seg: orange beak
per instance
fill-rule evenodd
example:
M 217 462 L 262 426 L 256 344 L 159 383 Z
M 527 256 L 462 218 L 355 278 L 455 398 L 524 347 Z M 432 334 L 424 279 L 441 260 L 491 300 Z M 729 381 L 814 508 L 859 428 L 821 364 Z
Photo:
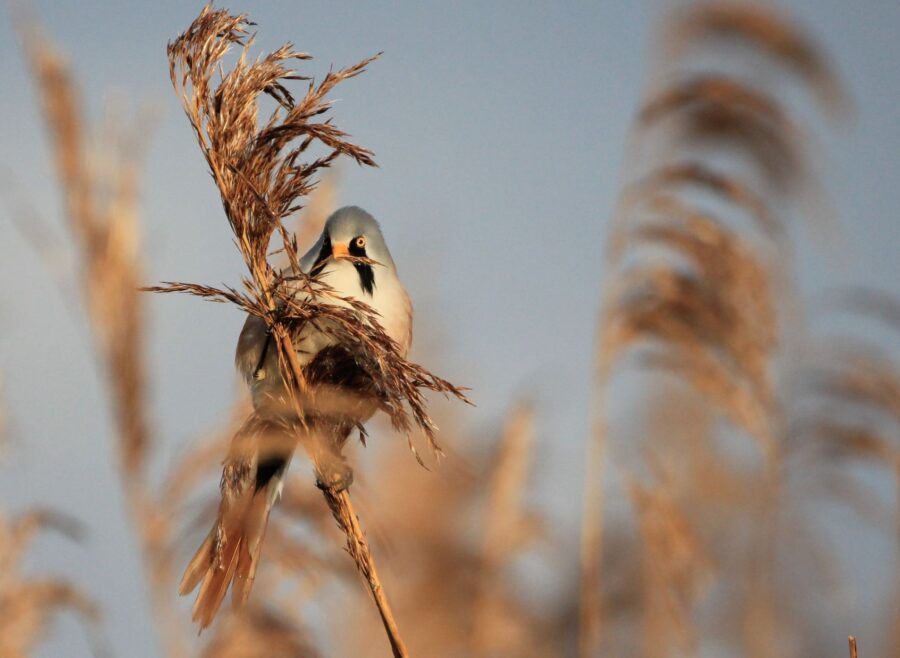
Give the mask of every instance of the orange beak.
M 350 256 L 348 246 L 344 244 L 333 244 L 332 249 L 332 256 L 335 258 L 346 258 Z

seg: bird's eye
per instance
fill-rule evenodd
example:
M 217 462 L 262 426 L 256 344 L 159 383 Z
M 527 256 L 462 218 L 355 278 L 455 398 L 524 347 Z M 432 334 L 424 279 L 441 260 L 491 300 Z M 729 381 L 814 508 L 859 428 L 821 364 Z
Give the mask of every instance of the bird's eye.
M 354 244 L 357 248 L 361 249 L 364 249 L 366 245 L 366 240 L 365 236 L 359 236 L 354 240 Z

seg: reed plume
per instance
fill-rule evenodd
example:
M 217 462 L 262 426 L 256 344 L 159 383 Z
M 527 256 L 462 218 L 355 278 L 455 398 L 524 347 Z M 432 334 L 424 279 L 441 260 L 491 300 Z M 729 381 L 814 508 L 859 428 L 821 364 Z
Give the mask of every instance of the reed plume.
M 866 333 L 847 331 L 817 337 L 805 359 L 800 360 L 794 373 L 793 402 L 785 439 L 789 471 L 804 489 L 796 487 L 795 498 L 810 497 L 818 501 L 824 499 L 846 505 L 875 530 L 891 530 L 896 545 L 900 545 L 900 363 L 895 338 L 900 332 L 900 302 L 895 295 L 882 291 L 858 287 L 834 295 L 838 309 L 851 316 L 857 325 L 868 328 Z M 865 464 L 870 471 L 883 472 L 892 479 L 896 495 L 892 510 L 886 510 L 870 487 L 862 487 L 854 465 Z M 894 616 L 900 608 L 900 575 L 894 572 L 894 594 L 891 604 Z M 876 339 L 879 333 L 886 333 L 890 340 L 884 345 Z M 896 631 L 888 641 L 896 653 Z M 815 536 L 810 543 L 816 544 L 821 541 Z
M 608 232 L 605 284 L 597 332 L 582 521 L 580 580 L 558 599 L 521 582 L 535 568 L 565 581 L 567 554 L 561 553 L 550 515 L 529 501 L 536 459 L 535 410 L 528 404 L 513 405 L 502 430 L 468 445 L 460 417 L 440 418 L 450 455 L 438 476 L 417 468 L 399 442 L 377 444 L 374 469 L 361 473 L 354 490 L 371 494 L 357 500 L 370 532 L 366 537 L 347 492 L 313 489 L 305 473 L 291 473 L 246 575 L 230 586 L 239 609 L 224 610 L 203 644 L 190 645 L 172 602 L 187 551 L 208 537 L 186 580 L 205 587 L 196 617 L 205 626 L 217 611 L 241 558 L 229 562 L 219 508 L 243 496 L 258 434 L 270 431 L 242 396 L 222 426 L 195 440 L 158 482 L 149 477 L 156 441 L 148 400 L 147 312 L 137 288 L 143 280 L 137 213 L 143 124 L 95 140 L 67 62 L 35 31 L 23 40 L 44 110 L 68 224 L 81 265 L 78 280 L 110 400 L 122 488 L 140 545 L 163 651 L 168 657 L 381 655 L 375 639 L 383 626 L 395 655 L 532 657 L 573 653 L 658 658 L 719 652 L 790 657 L 844 651 L 811 620 L 847 589 L 834 541 L 823 540 L 807 507 L 844 503 L 878 533 L 900 534 L 900 500 L 885 503 L 860 475 L 878 473 L 900 490 L 900 368 L 896 352 L 900 305 L 892 293 L 852 287 L 834 298 L 863 334 L 827 336 L 816 323 L 805 324 L 793 266 L 798 217 L 818 188 L 810 150 L 812 125 L 803 111 L 843 118 L 851 104 L 823 50 L 791 21 L 772 9 L 742 4 L 708 3 L 687 8 L 665 24 L 658 61 L 636 119 L 625 178 Z M 231 288 L 171 282 L 151 290 L 186 293 L 231 304 L 263 321 L 275 340 L 295 410 L 337 410 L 358 400 L 322 386 L 315 372 L 297 367 L 293 341 L 307 323 L 327 323 L 342 342 L 353 345 L 379 393 L 384 419 L 403 434 L 422 430 L 433 451 L 418 461 L 436 461 L 440 453 L 427 403 L 429 391 L 463 398 L 463 391 L 401 357 L 371 309 L 299 269 L 298 247 L 316 235 L 334 203 L 329 167 L 342 156 L 371 167 L 375 157 L 327 119 L 334 86 L 361 74 L 372 60 L 331 72 L 318 84 L 293 69 L 310 58 L 289 45 L 255 58 L 249 20 L 209 6 L 168 48 L 171 78 L 214 180 L 247 275 Z M 72 610 L 93 632 L 100 612 L 90 598 L 62 577 L 28 575 L 22 565 L 30 540 L 47 528 L 75 536 L 71 520 L 37 508 L 0 522 L 0 656 L 31 656 L 58 611 Z M 317 459 L 317 427 L 299 412 L 300 423 L 279 430 Z M 19 223 L 40 250 L 50 244 L 25 211 Z M 824 590 L 796 587 L 804 568 L 826 581 Z M 619 500 L 605 501 L 611 464 L 623 487 Z M 307 617 L 311 603 L 333 626 L 329 637 Z M 372 555 L 392 578 L 390 607 Z M 408 622 L 401 638 L 394 614 Z M 371 615 L 370 593 L 381 617 Z M 361 572 L 369 588 L 355 587 Z
M 839 104 L 840 86 L 817 47 L 788 20 L 767 9 L 706 2 L 672 18 L 664 29 L 665 53 L 636 124 L 627 183 L 620 197 L 609 235 L 608 269 L 596 351 L 593 437 L 589 442 L 582 552 L 581 656 L 596 655 L 600 642 L 602 474 L 610 428 L 609 396 L 626 372 L 640 371 L 649 391 L 672 385 L 692 391 L 693 401 L 731 422 L 722 435 L 753 438 L 762 464 L 758 509 L 750 514 L 751 523 L 763 529 L 758 547 L 749 549 L 744 568 L 759 574 L 752 597 L 764 603 L 746 644 L 751 655 L 772 655 L 775 614 L 770 570 L 773 558 L 774 511 L 779 497 L 785 412 L 777 375 L 784 318 L 780 309 L 790 294 L 775 262 L 788 246 L 790 211 L 814 184 L 804 136 L 792 111 L 777 97 L 777 83 L 785 73 L 813 89 L 829 111 Z M 644 475 L 629 477 L 629 490 L 647 558 L 643 656 L 688 655 L 697 652 L 692 611 L 700 599 L 699 573 L 685 564 L 702 563 L 709 552 L 698 530 L 699 510 L 711 502 L 677 489 L 649 453 L 665 450 L 667 431 L 644 438 Z M 740 57 L 735 70 L 708 64 L 719 47 L 741 41 L 754 56 L 768 58 L 772 73 L 759 84 L 741 73 Z M 693 439 L 672 456 L 677 460 L 698 459 L 702 449 L 722 449 Z
M 307 80 L 288 65 L 311 58 L 288 45 L 250 62 L 249 51 L 254 40 L 247 35 L 248 19 L 206 6 L 188 29 L 168 46 L 170 76 L 215 182 L 234 238 L 248 269 L 240 290 L 170 282 L 150 290 L 158 292 L 187 292 L 207 299 L 230 302 L 264 321 L 273 338 L 299 427 L 284 428 L 284 434 L 295 434 L 316 462 L 315 432 L 310 433 L 304 409 L 316 394 L 298 360 L 292 340 L 306 323 L 328 321 L 340 343 L 353 345 L 379 396 L 381 409 L 389 416 L 395 428 L 408 434 L 414 425 L 423 430 L 435 452 L 439 451 L 421 389 L 428 389 L 465 399 L 461 390 L 401 357 L 398 345 L 387 336 L 371 308 L 355 299 L 339 298 L 324 282 L 300 270 L 296 239 L 284 228 L 283 220 L 301 208 L 301 200 L 315 188 L 316 176 L 342 154 L 368 167 L 375 165 L 371 152 L 348 141 L 346 134 L 328 121 L 317 120 L 331 107 L 326 95 L 339 83 L 359 75 L 374 58 L 326 75 L 320 83 L 309 82 L 304 97 L 295 100 L 287 85 L 292 81 Z M 370 588 L 395 656 L 407 655 L 368 546 L 346 490 L 340 492 L 324 487 L 324 497 L 347 541 L 347 549 Z M 206 575 L 194 614 L 203 627 L 210 623 L 234 571 L 227 570 L 222 578 Z M 236 454 L 223 473 L 223 500 L 242 496 L 240 472 L 248 467 L 246 458 Z M 286 271 L 275 270 L 268 259 L 272 238 L 277 235 L 290 266 Z M 242 49 L 236 64 L 216 82 L 212 81 L 223 58 L 234 45 Z M 235 576 L 249 585 L 235 589 L 237 603 L 244 599 L 253 576 L 255 557 Z M 207 539 L 213 557 L 228 549 L 230 564 L 238 547 L 222 548 L 216 539 L 223 531 L 220 524 Z M 200 582 L 203 563 L 189 564 L 182 591 Z M 277 107 L 260 123 L 260 99 L 267 95 Z M 312 159 L 307 152 L 316 144 L 326 153 Z M 220 569 L 214 559 L 209 575 Z
M 531 647 L 537 656 L 546 649 L 529 633 L 529 624 L 535 624 L 521 609 L 519 602 L 504 589 L 504 572 L 516 556 L 522 553 L 540 535 L 540 518 L 528 510 L 524 499 L 529 479 L 534 437 L 534 412 L 530 404 L 519 402 L 509 411 L 487 474 L 487 489 L 481 526 L 483 530 L 478 581 L 474 604 L 473 647 L 472 655 L 479 656 L 515 655 L 527 656 Z
M 32 539 L 39 533 L 46 530 L 54 530 L 72 539 L 77 539 L 80 533 L 78 524 L 71 519 L 53 511 L 44 509 L 35 509 L 10 518 L 0 514 L 0 626 L 0 655 L 10 658 L 25 658 L 31 655 L 42 638 L 47 635 L 47 628 L 56 614 L 69 611 L 76 614 L 92 634 L 96 629 L 100 615 L 96 604 L 81 590 L 62 577 L 27 576 L 22 573 L 22 560 Z
M 107 124 L 105 131 L 91 130 L 83 114 L 80 97 L 75 80 L 63 57 L 33 24 L 21 28 L 22 43 L 38 91 L 55 162 L 68 227 L 75 238 L 76 251 L 80 259 L 80 283 L 95 349 L 104 377 L 114 421 L 121 482 L 133 526 L 142 551 L 153 608 L 168 655 L 173 658 L 185 655 L 168 601 L 169 565 L 164 556 L 168 529 L 164 513 L 158 506 L 146 474 L 154 441 L 148 410 L 145 338 L 146 314 L 138 287 L 143 278 L 139 248 L 138 223 L 138 192 L 144 133 L 136 125 L 146 127 L 147 117 L 138 118 L 132 130 L 121 130 Z M 97 134 L 106 134 L 106 140 L 98 139 Z

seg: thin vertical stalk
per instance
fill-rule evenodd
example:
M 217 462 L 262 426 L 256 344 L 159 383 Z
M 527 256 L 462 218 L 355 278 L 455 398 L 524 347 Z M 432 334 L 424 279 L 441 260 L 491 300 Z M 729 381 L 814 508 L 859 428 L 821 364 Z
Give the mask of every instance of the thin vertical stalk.
M 337 523 L 346 536 L 347 549 L 367 583 L 376 605 L 391 646 L 394 658 L 408 658 L 409 654 L 404 643 L 386 593 L 383 587 L 362 528 L 353 507 L 348 489 L 337 493 L 329 489 L 322 490 L 327 503 Z
M 64 60 L 34 26 L 19 25 L 21 40 L 39 95 L 52 149 L 67 220 L 81 258 L 84 303 L 111 406 L 119 456 L 119 473 L 128 513 L 142 555 L 154 618 L 169 658 L 188 655 L 178 633 L 172 631 L 178 626 L 168 599 L 169 574 L 157 505 L 147 490 L 146 471 L 148 452 L 153 440 L 148 414 L 142 307 L 137 287 L 140 276 L 136 232 L 137 176 L 135 164 L 140 154 L 134 149 L 124 149 L 125 143 L 113 144 L 117 160 L 115 173 L 105 172 L 96 180 L 92 175 L 88 134 L 82 115 L 79 93 Z M 103 203 L 104 189 L 112 190 L 112 196 Z
M 372 595 L 390 643 L 394 658 L 408 658 L 409 654 L 401 637 L 398 626 L 372 556 L 361 525 L 353 507 L 351 498 L 348 490 L 337 492 L 326 488 L 322 490 L 326 502 L 339 527 L 345 533 L 348 552 L 356 564 L 358 570 L 364 577 Z M 293 403 L 298 411 L 298 417 L 304 418 L 297 395 L 305 384 L 305 378 L 295 350 L 289 334 L 283 326 L 276 324 L 274 330 L 282 360 L 288 367 L 288 376 Z M 309 450 L 311 459 L 315 460 L 315 455 Z M 301 441 L 301 445 L 307 446 L 306 442 Z

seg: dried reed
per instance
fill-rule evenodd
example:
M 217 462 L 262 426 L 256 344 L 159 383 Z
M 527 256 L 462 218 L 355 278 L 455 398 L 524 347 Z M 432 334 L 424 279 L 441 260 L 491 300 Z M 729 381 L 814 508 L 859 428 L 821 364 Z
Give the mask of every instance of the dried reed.
M 41 638 L 45 636 L 52 617 L 57 612 L 73 611 L 93 632 L 99 620 L 99 611 L 94 602 L 79 589 L 61 577 L 26 577 L 20 573 L 21 561 L 30 542 L 39 531 L 54 530 L 76 540 L 79 534 L 79 525 L 69 518 L 49 510 L 31 510 L 11 520 L 0 515 L 0 613 L 0 655 L 10 658 L 25 658 L 30 655 Z
M 174 630 L 176 625 L 168 600 L 169 566 L 163 556 L 168 534 L 166 524 L 146 481 L 149 452 L 153 441 L 147 409 L 147 381 L 144 344 L 145 312 L 138 289 L 142 278 L 138 246 L 138 167 L 144 130 L 125 133 L 111 131 L 107 143 L 93 141 L 84 118 L 76 85 L 65 61 L 35 26 L 20 29 L 24 48 L 39 93 L 52 148 L 69 227 L 75 237 L 82 270 L 81 284 L 96 350 L 103 367 L 115 423 L 122 486 L 144 558 L 156 620 L 170 658 L 187 655 Z
M 600 576 L 603 500 L 601 481 L 610 430 L 608 401 L 617 374 L 630 363 L 682 382 L 704 399 L 704 404 L 731 421 L 732 427 L 756 440 L 764 466 L 756 522 L 767 528 L 750 563 L 771 565 L 774 521 L 782 469 L 781 450 L 784 412 L 775 374 L 780 328 L 779 303 L 786 293 L 774 289 L 773 280 L 784 280 L 766 255 L 780 251 L 787 236 L 785 208 L 811 179 L 803 136 L 790 112 L 773 93 L 730 71 L 692 69 L 691 55 L 700 49 L 707 55 L 738 40 L 773 63 L 774 69 L 789 68 L 832 101 L 841 89 L 817 48 L 788 21 L 765 9 L 709 3 L 694 7 L 668 22 L 662 40 L 668 47 L 657 79 L 671 81 L 651 90 L 637 120 L 635 150 L 645 157 L 636 168 L 640 176 L 623 190 L 609 241 L 609 264 L 596 352 L 593 434 L 588 446 L 582 537 L 582 571 L 580 656 L 597 654 L 601 627 Z M 701 563 L 707 550 L 695 528 L 697 512 L 689 514 L 667 480 L 648 485 L 632 476 L 629 489 L 648 561 L 646 578 L 653 583 L 645 603 L 645 656 L 695 653 L 692 611 L 700 592 L 686 575 L 685 564 Z M 768 576 L 759 578 L 769 614 L 774 615 Z M 752 219 L 749 228 L 734 219 L 745 215 Z M 665 433 L 651 439 L 666 442 Z
M 297 623 L 296 619 L 286 617 L 280 612 L 255 604 L 250 604 L 243 610 L 238 618 L 229 620 L 204 651 L 201 658 L 269 658 L 273 656 L 290 656 L 294 658 L 316 658 L 321 655 L 312 645 Z
M 886 514 L 877 512 L 879 504 L 871 494 L 854 487 L 852 472 L 847 465 L 863 463 L 891 474 L 897 493 L 893 513 L 893 531 L 896 543 L 900 544 L 900 363 L 895 349 L 880 346 L 870 337 L 863 339 L 849 335 L 839 335 L 820 341 L 810 362 L 803 362 L 798 370 L 795 408 L 787 436 L 787 450 L 796 470 L 804 470 L 817 486 L 814 491 L 851 506 L 863 519 L 872 520 L 875 528 L 891 528 Z M 858 319 L 873 319 L 895 335 L 900 331 L 900 301 L 891 294 L 857 287 L 838 296 L 841 305 Z M 895 591 L 900 591 L 900 574 L 894 574 Z M 900 607 L 900 597 L 895 597 L 894 608 Z
M 531 405 L 513 404 L 499 433 L 468 442 L 454 415 L 440 422 L 453 448 L 437 477 L 402 460 L 401 445 L 379 443 L 377 458 L 378 488 L 364 500 L 373 542 L 384 547 L 384 568 L 401 573 L 391 595 L 399 615 L 414 618 L 417 623 L 404 629 L 404 637 L 412 654 L 439 657 L 482 655 L 530 658 L 559 654 L 571 610 L 566 606 L 546 605 L 536 610 L 535 592 L 522 584 L 523 558 L 543 557 L 554 544 L 547 530 L 549 520 L 524 499 L 530 490 L 534 443 Z M 352 637 L 341 637 L 337 655 L 372 655 L 370 637 L 377 629 L 364 608 L 352 610 L 350 618 L 342 601 L 337 624 L 340 629 L 350 625 L 357 630 Z
M 354 299 L 341 298 L 316 277 L 300 271 L 296 240 L 284 229 L 283 220 L 301 207 L 299 201 L 314 189 L 316 175 L 343 154 L 361 164 L 374 166 L 371 152 L 346 140 L 347 135 L 328 121 L 315 121 L 331 107 L 325 96 L 339 83 L 362 73 L 374 57 L 328 75 L 318 84 L 310 82 L 305 95 L 296 101 L 286 85 L 294 80 L 308 80 L 289 67 L 289 63 L 311 58 L 287 45 L 250 63 L 248 55 L 254 39 L 247 37 L 248 19 L 243 15 L 235 16 L 207 5 L 187 30 L 168 46 L 171 78 L 220 193 L 225 213 L 250 275 L 242 280 L 244 292 L 231 288 L 223 290 L 192 284 L 169 283 L 151 290 L 159 292 L 185 292 L 216 301 L 227 301 L 264 320 L 274 339 L 293 408 L 303 427 L 312 397 L 318 395 L 298 361 L 292 339 L 306 323 L 328 320 L 338 340 L 355 348 L 378 393 L 380 405 L 397 429 L 409 433 L 414 423 L 424 431 L 432 448 L 439 452 L 421 388 L 465 398 L 460 390 L 401 357 L 398 345 L 387 336 L 371 308 Z M 347 537 L 347 548 L 370 587 L 395 656 L 408 655 L 347 491 L 322 490 L 337 523 Z M 268 261 L 271 239 L 277 234 L 291 267 L 287 272 L 276 271 Z M 214 84 L 215 73 L 232 45 L 242 49 L 235 65 Z M 278 106 L 261 124 L 258 117 L 260 96 L 272 98 Z M 327 153 L 304 163 L 308 149 L 318 143 Z M 312 435 L 301 426 L 302 445 L 316 458 L 316 448 L 309 445 Z
M 473 656 L 511 655 L 510 635 L 511 617 L 508 600 L 504 600 L 502 582 L 503 568 L 534 538 L 536 531 L 534 517 L 526 513 L 524 497 L 529 475 L 534 428 L 534 412 L 530 405 L 519 403 L 510 411 L 501 434 L 496 456 L 489 475 L 486 505 L 481 526 L 483 530 L 478 585 L 474 603 Z
M 800 81 L 811 86 L 817 95 L 823 107 L 836 112 L 845 112 L 850 104 L 846 91 L 834 76 L 834 69 L 821 48 L 793 22 L 772 7 L 731 2 L 716 2 L 693 8 L 669 32 L 669 46 L 673 55 L 682 55 L 690 48 L 703 47 L 713 40 L 726 47 L 742 43 L 771 57 L 784 69 L 792 71 Z
M 668 24 L 664 40 L 676 83 L 652 89 L 636 126 L 637 141 L 659 147 L 622 191 L 609 242 L 609 272 L 598 329 L 592 426 L 587 455 L 579 598 L 579 656 L 597 656 L 604 640 L 614 655 L 696 655 L 705 640 L 742 645 L 743 654 L 772 656 L 793 653 L 772 573 L 778 514 L 790 506 L 781 479 L 798 471 L 826 486 L 825 469 L 834 469 L 843 481 L 826 481 L 832 492 L 872 515 L 872 502 L 845 484 L 849 460 L 890 469 L 900 483 L 900 366 L 888 351 L 858 340 L 824 342 L 813 363 L 783 362 L 783 273 L 766 256 L 783 251 L 791 233 L 789 209 L 810 173 L 799 122 L 772 89 L 720 71 L 693 72 L 689 58 L 739 43 L 809 87 L 828 111 L 842 111 L 848 103 L 822 52 L 790 22 L 768 9 L 720 3 L 700 5 Z M 342 340 L 357 346 L 395 428 L 407 433 L 420 426 L 438 454 L 422 388 L 463 397 L 457 388 L 401 358 L 368 306 L 336 296 L 324 283 L 299 271 L 297 246 L 316 233 L 327 212 L 305 205 L 310 217 L 291 238 L 285 225 L 321 175 L 340 154 L 371 166 L 373 156 L 320 116 L 330 108 L 326 96 L 337 83 L 361 73 L 370 60 L 329 75 L 296 100 L 286 85 L 301 78 L 288 65 L 310 57 L 287 46 L 251 62 L 247 19 L 208 7 L 169 48 L 172 79 L 212 173 L 249 275 L 234 290 L 172 283 L 155 291 L 180 291 L 234 304 L 264 320 L 275 336 L 297 409 L 354 403 L 343 394 L 319 389 L 314 374 L 297 367 L 291 338 L 306 324 L 326 317 Z M 141 542 L 162 640 L 170 657 L 187 655 L 169 604 L 181 543 L 215 513 L 216 502 L 202 493 L 229 442 L 252 411 L 238 403 L 230 424 L 190 449 L 153 496 L 146 475 L 153 440 L 145 398 L 144 313 L 136 288 L 141 279 L 136 236 L 137 141 L 116 140 L 108 167 L 88 137 L 71 74 L 45 41 L 30 33 L 24 41 L 43 101 L 69 220 L 82 256 L 84 297 L 112 398 L 123 486 Z M 386 557 L 404 570 L 392 597 L 399 612 L 417 620 L 404 637 L 422 655 L 540 656 L 560 653 L 559 638 L 573 630 L 556 618 L 538 618 L 504 576 L 541 526 L 523 502 L 532 447 L 532 410 L 514 407 L 492 459 L 467 455 L 477 475 L 413 480 L 387 445 L 372 514 L 373 537 L 387 537 Z M 374 598 L 395 655 L 408 655 L 347 492 L 324 491 L 328 512 L 302 477 L 294 475 L 269 529 L 256 597 L 217 626 L 201 656 L 318 656 L 293 597 L 277 599 L 288 577 L 302 577 L 316 589 L 330 576 L 349 577 L 353 569 L 336 557 L 337 525 Z M 27 542 L 41 528 L 72 530 L 70 521 L 39 510 L 0 524 L 0 656 L 29 655 L 56 610 L 70 608 L 93 625 L 99 613 L 89 599 L 61 578 L 26 578 L 18 572 Z M 628 545 L 621 526 L 604 527 L 604 471 L 618 374 L 632 366 L 659 382 L 645 388 L 647 421 L 640 429 L 654 449 L 641 452 L 641 472 L 623 470 L 640 552 Z M 850 311 L 900 328 L 900 303 L 890 294 L 854 289 L 842 297 Z M 763 474 L 729 464 L 718 443 L 732 435 L 755 441 Z M 341 620 L 358 620 L 359 637 L 336 639 L 343 655 L 369 655 L 371 610 L 348 610 L 343 600 Z M 698 627 L 697 608 L 712 578 L 729 574 L 714 631 Z M 237 64 L 227 72 L 221 68 L 230 45 L 241 49 Z M 279 107 L 259 123 L 263 95 Z M 239 441 L 225 471 L 246 461 Z M 786 391 L 785 371 L 802 385 Z M 172 522 L 178 514 L 187 521 L 183 533 Z M 301 538 L 291 532 L 294 522 L 308 531 Z M 851 658 L 857 656 L 856 638 L 849 636 Z

